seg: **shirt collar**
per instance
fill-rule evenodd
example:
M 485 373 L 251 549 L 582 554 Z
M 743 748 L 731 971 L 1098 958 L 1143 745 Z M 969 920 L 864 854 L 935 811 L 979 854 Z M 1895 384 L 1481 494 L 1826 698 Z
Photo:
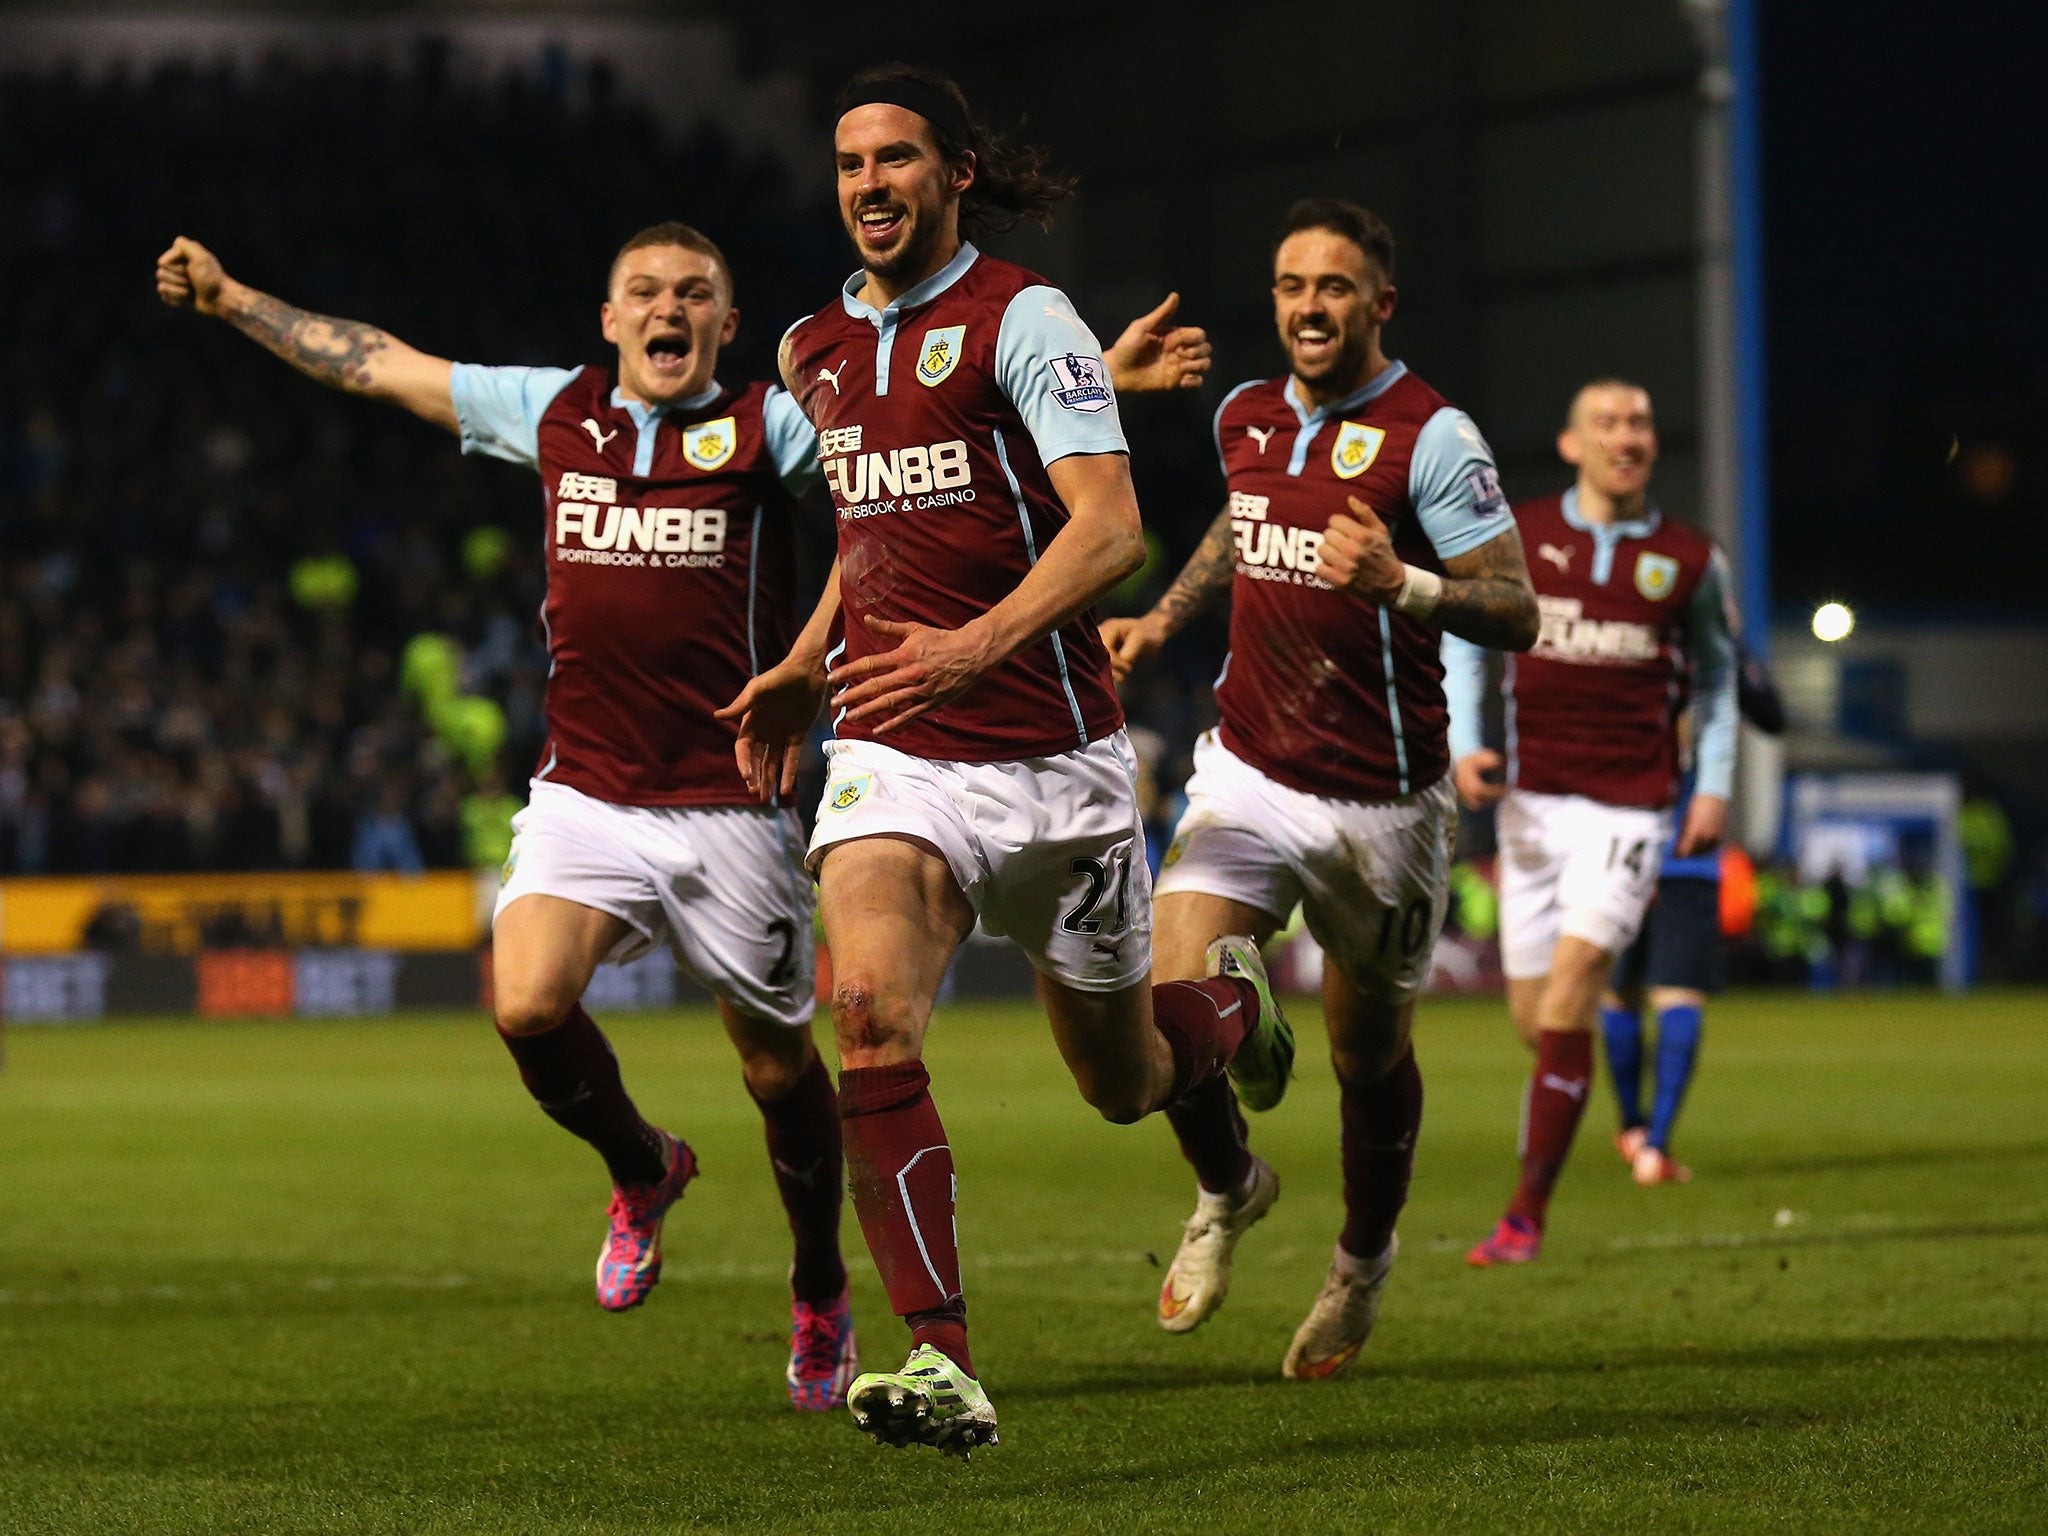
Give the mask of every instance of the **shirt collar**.
M 610 395 L 610 404 L 615 408 L 624 409 L 637 425 L 643 425 L 648 421 L 670 412 L 687 413 L 701 409 L 713 403 L 722 391 L 722 386 L 714 380 L 704 391 L 667 405 L 651 405 L 626 397 L 616 384 Z
M 1285 386 L 1285 396 L 1302 422 L 1318 421 L 1349 412 L 1378 397 L 1408 372 L 1405 363 L 1392 360 L 1389 365 L 1359 389 L 1337 401 L 1311 409 L 1304 404 L 1298 392 L 1298 381 L 1290 373 Z
M 1646 502 L 1644 516 L 1629 520 L 1619 520 L 1603 525 L 1594 524 L 1579 512 L 1576 484 L 1564 492 L 1562 499 L 1562 513 L 1568 525 L 1579 530 L 1614 538 L 1629 537 L 1639 538 L 1649 536 L 1661 523 L 1661 513 L 1654 503 Z
M 979 256 L 977 248 L 970 242 L 963 242 L 955 256 L 937 272 L 910 288 L 879 311 L 856 296 L 867 280 L 866 270 L 855 271 L 843 284 L 842 297 L 846 314 L 878 324 L 885 316 L 909 310 L 932 300 L 959 280 Z

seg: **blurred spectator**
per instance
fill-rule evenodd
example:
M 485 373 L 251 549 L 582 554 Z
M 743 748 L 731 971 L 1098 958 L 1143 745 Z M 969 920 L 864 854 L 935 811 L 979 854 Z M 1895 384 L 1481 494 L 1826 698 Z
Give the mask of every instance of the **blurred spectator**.
M 365 807 L 357 822 L 351 863 L 358 872 L 369 873 L 384 871 L 412 874 L 423 871 L 425 864 L 411 826 L 405 814 L 404 796 L 396 784 L 384 786 L 372 804 Z
M 474 790 L 463 798 L 460 811 L 463 843 L 463 860 L 470 868 L 481 870 L 500 870 L 509 858 L 512 840 L 511 820 L 523 805 L 519 799 L 507 791 L 502 775 L 493 768 Z

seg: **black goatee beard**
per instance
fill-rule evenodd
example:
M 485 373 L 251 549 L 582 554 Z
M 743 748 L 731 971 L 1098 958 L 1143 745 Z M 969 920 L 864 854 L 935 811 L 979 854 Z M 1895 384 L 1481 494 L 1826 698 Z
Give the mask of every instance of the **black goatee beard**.
M 865 249 L 858 239 L 856 217 L 854 239 L 856 253 L 865 271 L 885 281 L 893 282 L 923 269 L 935 251 L 939 236 L 936 227 L 916 217 L 913 212 L 906 210 L 907 233 L 894 255 L 876 256 Z

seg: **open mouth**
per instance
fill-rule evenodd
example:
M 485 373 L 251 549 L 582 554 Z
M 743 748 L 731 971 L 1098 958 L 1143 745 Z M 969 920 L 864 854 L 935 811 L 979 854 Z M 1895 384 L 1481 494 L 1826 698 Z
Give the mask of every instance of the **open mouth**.
M 685 372 L 692 349 L 691 340 L 687 333 L 664 333 L 650 338 L 646 348 L 649 365 L 658 374 L 671 375 Z
M 1334 355 L 1339 340 L 1334 329 L 1320 323 L 1308 322 L 1296 326 L 1292 333 L 1293 348 L 1298 359 L 1310 363 L 1326 361 Z
M 860 241 L 864 246 L 877 247 L 886 245 L 900 233 L 907 219 L 907 210 L 899 205 L 890 204 L 864 208 L 859 211 L 856 222 Z

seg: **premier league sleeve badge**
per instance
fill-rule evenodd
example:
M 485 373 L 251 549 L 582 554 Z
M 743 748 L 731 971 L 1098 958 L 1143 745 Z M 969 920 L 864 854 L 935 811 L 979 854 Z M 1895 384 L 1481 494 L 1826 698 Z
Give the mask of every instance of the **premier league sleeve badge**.
M 1055 402 L 1067 410 L 1086 413 L 1101 411 L 1111 405 L 1112 395 L 1108 386 L 1105 365 L 1100 359 L 1071 352 L 1048 359 L 1057 383 L 1051 394 Z

